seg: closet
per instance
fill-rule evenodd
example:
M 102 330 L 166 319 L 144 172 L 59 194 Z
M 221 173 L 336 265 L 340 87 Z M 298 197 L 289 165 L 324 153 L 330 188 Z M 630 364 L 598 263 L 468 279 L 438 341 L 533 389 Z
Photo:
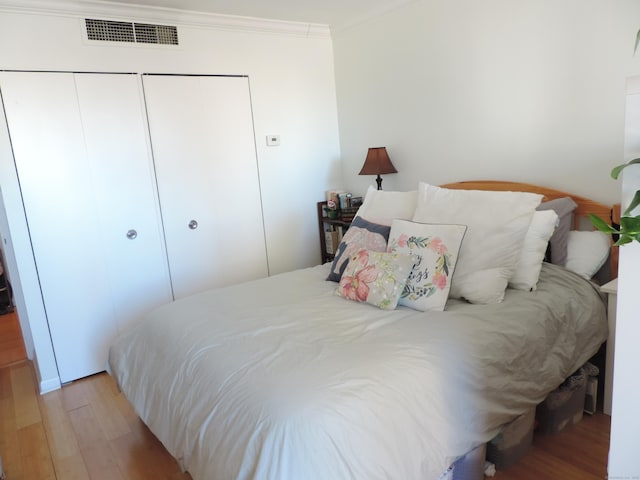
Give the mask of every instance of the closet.
M 267 265 L 248 83 L 247 77 L 20 72 L 0 72 L 0 87 L 38 276 L 61 382 L 67 382 L 105 369 L 109 343 L 121 331 L 131 325 L 139 315 L 158 305 L 198 291 L 267 275 Z

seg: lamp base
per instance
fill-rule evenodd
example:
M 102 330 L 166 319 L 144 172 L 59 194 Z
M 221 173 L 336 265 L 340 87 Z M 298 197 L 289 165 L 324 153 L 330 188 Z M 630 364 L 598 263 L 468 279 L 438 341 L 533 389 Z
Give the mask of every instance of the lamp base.
M 377 185 L 377 190 L 382 190 L 382 179 L 380 175 L 378 174 L 376 179 Z

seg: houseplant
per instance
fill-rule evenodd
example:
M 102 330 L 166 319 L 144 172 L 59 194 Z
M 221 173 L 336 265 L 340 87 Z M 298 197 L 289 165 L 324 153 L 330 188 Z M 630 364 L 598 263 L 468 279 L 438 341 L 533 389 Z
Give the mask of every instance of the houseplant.
M 621 215 L 619 226 L 613 226 L 608 224 L 598 216 L 590 214 L 591 223 L 599 230 L 609 234 L 619 235 L 616 245 L 623 245 L 635 241 L 640 242 L 640 214 L 633 216 L 631 214 L 634 209 L 640 205 L 640 190 L 637 190 L 634 195 L 630 203 Z M 617 179 L 622 170 L 632 165 L 640 164 L 640 158 L 636 158 L 624 164 L 616 166 L 611 172 L 611 177 Z M 640 31 L 637 39 L 640 40 Z
M 339 215 L 337 202 L 333 200 L 328 200 L 327 203 L 327 213 L 329 218 L 332 219 L 337 219 Z

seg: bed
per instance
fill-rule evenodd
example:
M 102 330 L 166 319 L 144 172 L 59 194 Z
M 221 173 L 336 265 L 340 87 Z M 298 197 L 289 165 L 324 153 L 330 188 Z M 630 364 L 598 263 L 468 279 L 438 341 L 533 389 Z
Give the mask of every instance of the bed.
M 136 412 L 194 480 L 217 479 L 454 479 L 479 478 L 462 468 L 463 462 L 501 430 L 506 424 L 540 402 L 565 379 L 593 356 L 608 336 L 604 305 L 595 283 L 561 266 L 541 261 L 535 289 L 506 288 L 499 302 L 473 303 L 465 299 L 446 297 L 446 307 L 421 310 L 400 304 L 385 308 L 335 295 L 340 284 L 326 280 L 335 269 L 335 262 L 229 287 L 204 292 L 155 309 L 111 345 L 108 369 Z M 534 191 L 543 201 L 569 197 L 577 204 L 573 217 L 592 213 L 607 217 L 612 209 L 562 192 L 524 184 L 490 182 L 447 184 L 444 189 Z M 378 216 L 414 216 L 416 196 L 404 196 L 401 202 L 387 201 Z M 395 203 L 403 211 L 389 212 L 390 205 Z

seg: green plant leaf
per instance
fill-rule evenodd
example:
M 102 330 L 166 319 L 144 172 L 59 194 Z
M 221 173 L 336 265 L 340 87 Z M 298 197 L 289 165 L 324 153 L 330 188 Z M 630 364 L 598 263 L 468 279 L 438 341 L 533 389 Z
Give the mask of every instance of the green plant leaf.
M 634 209 L 639 205 L 640 205 L 640 190 L 637 190 L 632 200 L 629 205 L 626 209 L 623 215 L 628 216 L 629 216 Z
M 622 216 L 620 220 L 620 231 L 626 234 L 634 237 L 640 233 L 640 216 L 630 217 L 632 216 Z
M 624 164 L 614 167 L 611 172 L 611 176 L 613 179 L 617 179 L 622 170 L 631 165 L 640 163 L 640 158 L 636 158 Z
M 603 232 L 608 233 L 618 233 L 618 231 L 611 226 L 601 218 L 593 214 L 589 214 L 590 219 L 595 228 Z
M 619 246 L 627 244 L 632 242 L 634 238 L 626 234 L 622 234 L 619 238 L 615 243 L 614 245 Z

